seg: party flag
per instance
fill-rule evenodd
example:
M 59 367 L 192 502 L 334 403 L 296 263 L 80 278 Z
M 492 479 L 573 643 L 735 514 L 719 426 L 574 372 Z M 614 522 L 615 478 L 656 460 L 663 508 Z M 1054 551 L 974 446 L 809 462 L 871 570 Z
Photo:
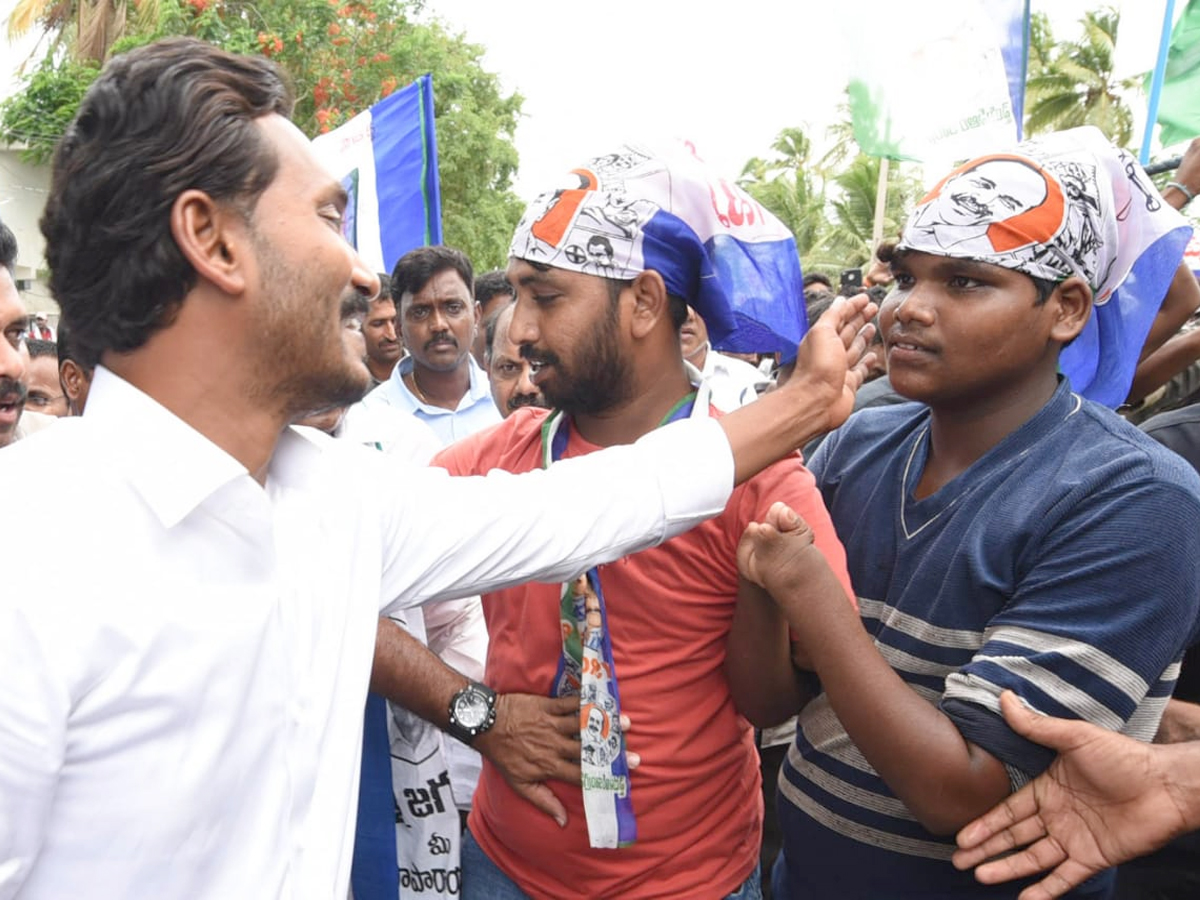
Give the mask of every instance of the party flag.
M 399 90 L 341 126 L 313 141 L 314 150 L 333 174 L 341 180 L 349 196 L 343 227 L 346 238 L 376 272 L 390 272 L 399 258 L 413 248 L 442 242 L 436 139 L 434 129 L 432 75 L 423 75 L 408 87 Z

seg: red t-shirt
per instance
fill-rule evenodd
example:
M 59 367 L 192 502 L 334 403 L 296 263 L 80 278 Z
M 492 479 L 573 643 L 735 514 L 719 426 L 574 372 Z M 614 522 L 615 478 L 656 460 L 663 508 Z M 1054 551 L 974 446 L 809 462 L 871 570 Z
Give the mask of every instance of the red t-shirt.
M 472 834 L 495 864 L 532 897 L 553 900 L 569 896 L 640 898 L 722 897 L 741 886 L 759 861 L 763 812 L 758 758 L 750 724 L 737 712 L 722 668 L 739 584 L 735 549 L 748 521 L 760 520 L 775 500 L 787 501 L 813 528 L 818 545 L 852 597 L 843 551 L 812 478 L 796 455 L 775 464 L 735 490 L 723 514 L 663 544 L 599 568 L 623 710 L 633 723 L 628 746 L 642 757 L 630 787 L 639 836 L 633 845 L 615 850 L 590 849 L 580 787 L 549 782 L 569 814 L 566 830 L 513 793 L 499 772 L 485 760 L 469 821 Z M 562 650 L 559 617 L 560 584 L 531 583 L 482 597 L 490 637 L 486 680 L 497 692 L 549 693 Z M 445 448 L 433 461 L 455 474 L 483 474 L 495 468 L 521 473 L 541 466 L 540 430 L 547 412 L 524 408 L 497 426 Z M 565 458 L 598 450 L 571 431 Z

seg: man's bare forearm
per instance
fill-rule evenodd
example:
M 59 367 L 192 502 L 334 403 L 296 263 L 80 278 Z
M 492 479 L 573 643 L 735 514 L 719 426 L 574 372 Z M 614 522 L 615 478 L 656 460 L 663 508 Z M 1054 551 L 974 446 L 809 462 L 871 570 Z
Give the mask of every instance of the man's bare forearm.
M 371 690 L 404 707 L 442 729 L 448 726 L 450 702 L 455 693 L 468 684 L 467 678 L 444 663 L 423 644 L 394 622 L 382 617 L 378 625 L 375 653 L 370 686 Z

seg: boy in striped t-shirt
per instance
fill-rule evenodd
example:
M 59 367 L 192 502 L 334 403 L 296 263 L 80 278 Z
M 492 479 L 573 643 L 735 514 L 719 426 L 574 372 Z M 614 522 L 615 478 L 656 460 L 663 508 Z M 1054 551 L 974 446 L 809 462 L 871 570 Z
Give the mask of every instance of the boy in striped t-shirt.
M 1015 897 L 1022 885 L 982 886 L 950 864 L 954 832 L 1048 766 L 1053 755 L 1012 732 L 999 714 L 999 695 L 1010 688 L 1045 713 L 1083 719 L 1149 741 L 1177 677 L 1179 657 L 1195 634 L 1200 593 L 1200 479 L 1187 466 L 1086 395 L 1109 396 L 1133 370 L 1114 344 L 1113 310 L 1092 309 L 1103 300 L 1126 314 L 1127 346 L 1138 348 L 1179 259 L 1179 220 L 1154 199 L 1143 172 L 1091 130 L 1076 130 L 967 163 L 923 199 L 897 244 L 880 254 L 892 267 L 897 286 L 880 311 L 891 381 L 912 403 L 861 412 L 827 440 L 810 463 L 846 552 L 861 614 L 846 609 L 820 556 L 808 548 L 806 525 L 780 505 L 747 531 L 739 552 L 743 573 L 779 602 L 793 630 L 794 647 L 763 655 L 763 688 L 776 697 L 780 716 L 802 705 L 798 733 L 778 782 L 784 849 L 773 873 L 777 897 L 914 898 Z M 1074 897 L 1109 897 L 1111 873 L 1082 885 Z M 820 682 L 795 678 L 793 658 L 814 671 Z M 1140 332 L 1127 313 L 1149 308 Z

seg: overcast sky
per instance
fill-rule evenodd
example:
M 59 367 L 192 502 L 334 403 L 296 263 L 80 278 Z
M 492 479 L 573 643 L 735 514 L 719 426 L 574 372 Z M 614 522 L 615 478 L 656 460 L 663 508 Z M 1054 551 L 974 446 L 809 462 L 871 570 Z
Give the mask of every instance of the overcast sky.
M 634 137 L 682 137 L 692 140 L 709 163 L 728 176 L 737 176 L 748 158 L 767 155 L 775 137 L 784 127 L 803 126 L 814 141 L 822 141 L 825 127 L 836 119 L 849 71 L 857 53 L 887 53 L 889 48 L 856 46 L 852 26 L 867 4 L 864 0 L 742 0 L 718 4 L 681 4 L 674 0 L 602 0 L 596 4 L 572 0 L 427 0 L 426 9 L 486 48 L 485 66 L 525 97 L 524 114 L 515 140 L 522 161 L 516 190 L 523 197 L 612 144 Z M 1045 9 L 1051 15 L 1056 36 L 1077 37 L 1076 20 L 1102 0 L 1033 0 L 1033 10 Z M 918 1 L 903 6 L 904 14 L 920 14 Z M 887 2 L 893 16 L 899 8 Z
M 522 164 L 515 189 L 523 196 L 610 145 L 629 138 L 687 137 L 719 171 L 735 177 L 749 157 L 767 154 L 776 134 L 784 127 L 800 125 L 819 142 L 826 126 L 836 118 L 850 66 L 858 53 L 887 53 L 889 48 L 857 46 L 845 23 L 861 16 L 866 0 L 744 0 L 718 4 L 682 4 L 674 0 L 513 0 L 427 0 L 426 10 L 487 49 L 484 66 L 500 75 L 504 86 L 525 96 L 524 115 L 515 138 Z M 1034 0 L 1033 7 L 1051 12 L 1059 36 L 1076 36 L 1075 20 L 1101 0 Z M 16 48 L 6 44 L 6 20 L 15 0 L 0 0 L 0 94 L 7 93 L 11 70 L 28 55 L 29 38 Z M 904 6 L 905 14 L 919 14 L 920 0 Z

